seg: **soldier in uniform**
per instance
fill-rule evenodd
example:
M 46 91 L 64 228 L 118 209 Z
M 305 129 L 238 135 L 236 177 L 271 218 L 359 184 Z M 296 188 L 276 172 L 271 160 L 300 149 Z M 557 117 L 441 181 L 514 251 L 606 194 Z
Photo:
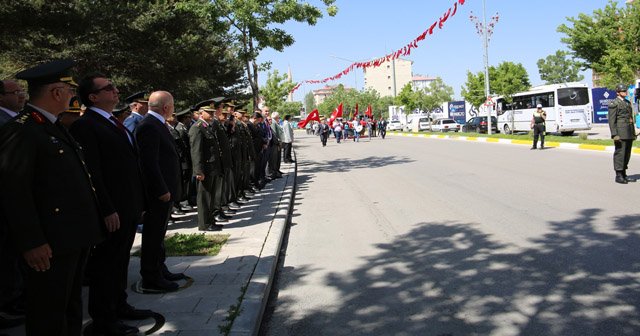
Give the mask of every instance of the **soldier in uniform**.
M 240 158 L 239 163 L 239 169 L 237 169 L 239 175 L 236 179 L 238 196 L 237 201 L 244 202 L 248 201 L 249 199 L 246 194 L 246 192 L 249 187 L 249 166 L 251 141 L 249 132 L 246 124 L 244 121 L 244 110 L 234 110 L 235 122 L 235 131 L 239 141 Z
M 60 60 L 46 63 L 18 73 L 16 77 L 27 81 L 30 101 L 19 116 L 3 126 L 0 132 L 0 186 L 1 211 L 10 231 L 11 239 L 22 255 L 28 267 L 26 281 L 27 298 L 26 335 L 80 335 L 82 326 L 82 305 L 81 290 L 83 271 L 89 249 L 104 238 L 103 225 L 99 214 L 97 201 L 80 146 L 56 119 L 59 114 L 66 110 L 77 86 L 68 73 L 75 63 L 70 60 Z
M 212 125 L 216 131 L 216 135 L 219 143 L 224 174 L 223 186 L 221 194 L 216 199 L 216 207 L 217 215 L 216 219 L 218 222 L 227 221 L 231 218 L 230 215 L 234 214 L 239 208 L 238 204 L 233 204 L 233 199 L 231 198 L 234 192 L 233 187 L 234 178 L 233 171 L 233 158 L 230 140 L 229 140 L 227 119 L 223 110 L 223 103 L 216 103 L 217 105 L 215 116 L 212 121 Z
M 174 209 L 172 214 L 177 215 L 184 215 L 185 213 L 182 207 L 182 202 L 187 200 L 189 182 L 191 178 L 191 159 L 188 141 L 186 143 L 177 128 L 178 123 L 176 119 L 176 113 L 172 117 L 167 120 L 167 126 L 171 135 L 175 142 L 176 148 L 180 162 L 181 172 L 181 194 L 176 196 L 176 200 L 174 202 Z M 183 111 L 177 113 L 183 113 Z
M 188 108 L 175 114 L 177 122 L 175 129 L 178 133 L 187 147 L 187 153 L 190 153 L 190 141 L 188 132 L 190 128 L 194 123 L 192 117 L 193 113 L 192 108 Z M 186 197 L 187 205 L 183 205 L 182 207 L 194 206 L 196 203 L 196 196 L 197 192 L 196 187 L 196 181 L 192 173 L 192 164 L 190 154 L 187 154 L 188 164 L 185 171 L 183 169 L 183 189 L 186 193 Z
M 132 113 L 132 112 L 129 105 L 127 104 L 117 104 L 112 113 L 120 123 L 124 123 L 124 122 Z
M 262 119 L 262 114 L 257 110 L 252 116 L 247 123 L 247 128 L 249 132 L 251 137 L 252 147 L 251 153 L 253 153 L 252 159 L 250 163 L 250 179 L 253 186 L 250 190 L 252 192 L 256 192 L 255 188 L 259 186 L 260 177 L 260 173 L 259 169 L 262 158 L 263 142 L 263 137 L 262 130 L 258 125 Z
M 634 126 L 634 118 L 630 101 L 624 99 L 628 96 L 627 88 L 623 83 L 616 86 L 617 97 L 609 103 L 608 112 L 608 119 L 610 128 L 611 136 L 614 141 L 615 148 L 613 157 L 614 169 L 616 173 L 615 182 L 622 184 L 626 184 L 629 182 L 636 182 L 628 177 L 626 172 L 630 158 L 633 142 L 636 137 Z
M 68 130 L 74 122 L 78 120 L 81 116 L 82 111 L 79 97 L 76 96 L 71 99 L 69 107 L 62 113 L 58 115 L 58 119 L 59 123 L 63 125 Z
M 221 161 L 220 147 L 216 136 L 216 132 L 211 123 L 212 122 L 214 110 L 208 107 L 202 107 L 200 110 L 200 119 L 189 129 L 190 149 L 191 157 L 193 164 L 193 173 L 197 181 L 197 194 L 198 228 L 201 231 L 221 231 L 222 225 L 216 224 L 214 212 L 214 196 L 221 193 L 224 172 Z
M 540 138 L 540 150 L 544 149 L 545 126 L 546 116 L 546 112 L 542 108 L 542 104 L 537 104 L 537 110 L 533 112 L 530 128 L 533 129 L 534 135 L 533 145 L 531 149 L 537 149 L 537 144 L 539 136 Z
M 142 120 L 148 111 L 148 98 L 143 90 L 142 92 L 138 92 L 126 98 L 125 99 L 125 103 L 129 104 L 129 106 L 132 112 L 130 116 L 126 118 L 123 124 L 130 132 L 134 133 L 138 125 Z

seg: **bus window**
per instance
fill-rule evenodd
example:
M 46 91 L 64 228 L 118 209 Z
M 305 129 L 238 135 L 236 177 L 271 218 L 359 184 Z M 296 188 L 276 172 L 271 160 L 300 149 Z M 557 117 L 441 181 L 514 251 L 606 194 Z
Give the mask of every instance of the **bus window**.
M 588 88 L 562 88 L 558 90 L 558 102 L 560 106 L 576 106 L 585 105 L 589 103 L 589 99 Z

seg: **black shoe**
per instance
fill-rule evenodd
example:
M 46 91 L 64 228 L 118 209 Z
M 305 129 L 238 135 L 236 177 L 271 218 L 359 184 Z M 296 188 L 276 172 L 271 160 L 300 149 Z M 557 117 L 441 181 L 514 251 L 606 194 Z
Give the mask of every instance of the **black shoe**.
M 537 149 L 537 147 L 533 146 L 535 147 L 532 147 L 529 149 L 533 150 Z
M 632 178 L 628 176 L 627 177 L 626 170 L 623 170 L 622 173 L 623 178 L 629 182 L 635 182 L 638 181 L 634 178 Z
M 216 214 L 222 218 L 227 219 L 231 219 L 234 214 L 236 214 L 236 211 L 229 210 L 225 210 Z
M 218 215 L 214 217 L 216 222 L 224 222 L 224 223 L 228 222 L 228 218 L 232 218 L 228 216 L 222 217 L 221 218 L 221 214 L 218 214 Z
M 139 333 L 139 329 L 136 327 L 127 325 L 119 321 L 116 322 L 102 325 L 103 324 L 92 324 L 92 335 L 96 336 L 100 335 L 109 336 L 116 335 L 120 336 L 127 335 L 136 335 Z
M 132 306 L 128 304 L 124 304 L 126 305 L 117 310 L 117 318 L 125 320 L 144 320 L 154 315 L 153 311 L 149 310 L 136 309 Z
M 616 174 L 615 182 L 621 184 L 627 184 L 628 182 L 628 180 L 624 178 L 624 174 L 623 176 L 622 172 L 617 171 Z
M 208 232 L 221 231 L 223 227 L 222 225 L 214 224 L 212 224 L 203 229 L 199 229 L 199 231 L 206 231 Z
M 238 203 L 234 202 L 228 204 L 229 209 L 234 210 L 238 210 L 240 209 L 240 205 Z
M 185 215 L 185 211 L 184 211 L 181 209 L 177 209 L 173 211 L 172 214 L 175 215 Z
M 183 273 L 174 273 L 167 271 L 165 272 L 163 272 L 163 277 L 167 280 L 172 281 L 176 281 L 186 279 L 186 275 Z
M 153 281 L 146 281 L 143 279 L 141 286 L 143 290 L 154 292 L 160 292 L 158 293 L 167 292 L 171 292 L 179 290 L 179 286 L 177 283 L 167 280 L 163 278 L 160 278 Z
M 231 216 L 237 213 L 237 210 L 229 209 L 225 210 L 223 210 L 223 213 L 228 216 Z

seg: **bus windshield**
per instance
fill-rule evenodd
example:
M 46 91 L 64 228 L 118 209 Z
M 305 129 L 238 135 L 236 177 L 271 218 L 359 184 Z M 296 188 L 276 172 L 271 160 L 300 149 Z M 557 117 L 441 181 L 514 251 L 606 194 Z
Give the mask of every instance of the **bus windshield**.
M 588 88 L 562 88 L 558 90 L 558 104 L 561 106 L 576 106 L 585 105 L 589 103 Z

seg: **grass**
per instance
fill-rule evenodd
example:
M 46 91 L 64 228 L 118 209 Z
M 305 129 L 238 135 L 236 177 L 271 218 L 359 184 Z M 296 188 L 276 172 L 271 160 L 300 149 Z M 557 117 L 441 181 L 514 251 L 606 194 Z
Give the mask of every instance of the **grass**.
M 190 234 L 182 234 L 178 233 L 165 238 L 165 242 L 166 256 L 214 256 L 218 254 L 222 246 L 227 242 L 229 235 L 207 235 L 198 233 Z M 135 256 L 139 256 L 140 252 L 138 251 L 133 254 Z
M 429 132 L 399 132 L 402 133 L 425 134 L 438 134 L 436 135 L 445 134 L 454 137 L 460 136 L 475 137 L 484 137 L 521 140 L 528 141 L 533 138 L 532 132 L 515 134 L 505 134 L 501 133 L 488 135 L 483 133 L 474 133 L 452 132 L 445 133 Z M 609 146 L 613 146 L 613 140 L 603 139 L 585 139 L 581 134 L 570 136 L 562 136 L 550 134 L 545 135 L 545 142 L 557 142 L 572 143 L 596 145 Z M 640 142 L 634 142 L 634 147 L 640 147 Z

